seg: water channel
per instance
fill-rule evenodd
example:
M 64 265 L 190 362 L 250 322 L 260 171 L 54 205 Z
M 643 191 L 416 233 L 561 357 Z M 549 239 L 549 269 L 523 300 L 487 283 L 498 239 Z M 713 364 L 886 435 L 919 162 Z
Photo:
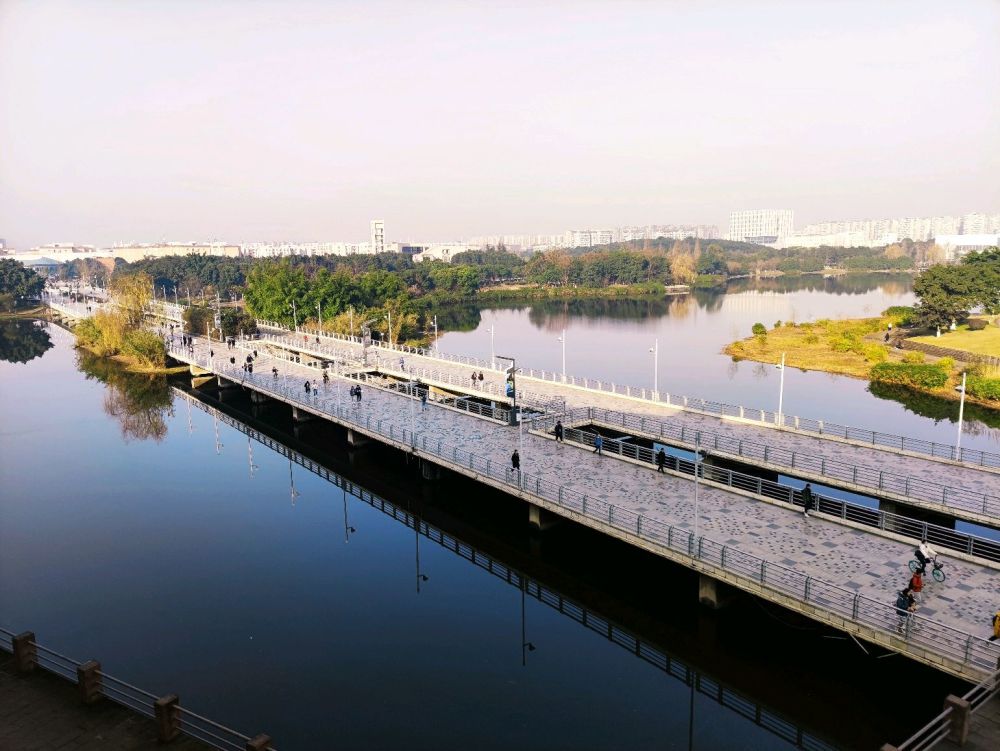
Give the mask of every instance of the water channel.
M 689 749 L 871 748 L 902 739 L 938 711 L 944 694 L 965 689 L 957 681 L 869 647 L 867 652 L 837 633 L 742 596 L 721 612 L 707 611 L 696 604 L 697 581 L 688 572 L 568 524 L 533 535 L 521 504 L 452 476 L 427 484 L 401 454 L 375 445 L 351 451 L 341 430 L 317 422 L 296 428 L 279 406 L 256 408 L 239 392 L 221 404 L 210 394 L 189 397 L 190 379 L 131 376 L 74 350 L 68 333 L 42 324 L 4 323 L 0 333 L 0 627 L 35 631 L 41 642 L 71 656 L 100 659 L 106 671 L 156 693 L 177 692 L 186 706 L 249 734 L 268 731 L 280 749 L 638 748 Z M 445 334 L 441 349 L 489 355 L 488 326 L 495 325 L 496 351 L 512 350 L 531 367 L 559 368 L 557 337 L 567 328 L 568 371 L 636 383 L 652 377 L 651 338 L 661 340 L 661 389 L 747 404 L 774 402 L 777 378 L 751 363 L 731 364 L 718 349 L 758 320 L 864 314 L 909 300 L 906 279 L 881 277 L 842 294 L 829 287 L 738 292 L 749 304 L 708 295 L 663 303 L 626 301 L 503 307 L 469 316 L 473 330 Z M 953 441 L 953 422 L 921 416 L 900 402 L 874 397 L 860 381 L 796 372 L 786 382 L 788 410 L 870 427 L 876 419 L 893 431 Z M 970 431 L 967 444 L 998 450 L 990 428 Z M 304 467 L 315 461 L 327 476 Z

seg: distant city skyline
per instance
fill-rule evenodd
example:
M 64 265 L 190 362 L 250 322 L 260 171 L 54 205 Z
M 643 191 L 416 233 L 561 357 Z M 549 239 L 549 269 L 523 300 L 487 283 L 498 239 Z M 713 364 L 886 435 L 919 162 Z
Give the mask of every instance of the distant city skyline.
M 0 5 L 0 150 L 0 232 L 14 248 L 68 240 L 104 245 L 123 240 L 224 239 L 229 242 L 338 238 L 371 242 L 369 219 L 385 216 L 392 240 L 457 240 L 478 235 L 555 233 L 578 229 L 666 223 L 728 227 L 729 212 L 755 207 L 791 207 L 802 225 L 844 217 L 913 217 L 995 212 L 1000 204 L 1000 51 L 995 43 L 1000 3 L 984 0 L 950 4 L 921 0 L 787 2 L 722 0 L 715 3 L 562 1 L 505 4 L 372 2 L 245 2 L 5 0 Z

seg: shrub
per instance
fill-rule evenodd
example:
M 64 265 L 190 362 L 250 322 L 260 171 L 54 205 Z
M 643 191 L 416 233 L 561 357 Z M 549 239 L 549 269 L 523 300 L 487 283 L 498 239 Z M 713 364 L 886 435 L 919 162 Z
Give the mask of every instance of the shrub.
M 908 363 L 923 363 L 925 360 L 925 354 L 920 351 L 908 351 L 903 356 L 903 362 Z
M 803 339 L 804 343 L 809 344 L 816 344 L 819 340 L 818 335 L 812 333 L 808 333 Z
M 762 337 L 767 335 L 767 329 L 763 324 L 758 322 L 758 323 L 753 324 L 752 329 L 753 336 Z
M 132 358 L 149 367 L 162 367 L 165 363 L 165 349 L 162 340 L 151 331 L 140 329 L 127 332 L 122 343 L 121 353 Z
M 985 330 L 989 324 L 987 320 L 979 318 L 970 318 L 968 322 L 968 327 L 970 331 L 978 331 Z
M 872 367 L 870 374 L 870 379 L 875 382 L 931 389 L 942 388 L 947 382 L 950 369 L 941 368 L 939 364 L 920 364 L 881 362 Z
M 862 352 L 867 362 L 876 363 L 885 362 L 888 358 L 888 350 L 884 345 L 871 343 L 867 343 L 862 346 Z
M 783 321 L 780 320 L 776 321 L 773 328 L 778 329 L 782 327 L 782 322 Z
M 942 357 L 932 365 L 941 369 L 946 373 L 950 373 L 953 368 L 954 368 L 955 362 L 954 358 L 950 357 Z
M 907 326 L 911 324 L 913 319 L 914 309 L 912 306 L 891 306 L 882 313 L 883 317 L 890 319 L 893 325 L 902 326 Z
M 1000 378 L 991 378 L 972 373 L 974 374 L 969 374 L 966 385 L 967 393 L 973 396 L 984 399 L 996 401 L 1000 401 Z

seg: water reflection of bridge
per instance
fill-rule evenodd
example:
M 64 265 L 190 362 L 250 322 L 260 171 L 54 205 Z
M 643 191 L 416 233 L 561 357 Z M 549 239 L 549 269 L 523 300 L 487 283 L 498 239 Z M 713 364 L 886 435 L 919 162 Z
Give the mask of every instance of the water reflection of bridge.
M 523 596 L 536 600 L 602 637 L 743 718 L 750 721 L 796 747 L 810 751 L 827 751 L 836 747 L 779 713 L 644 639 L 605 616 L 600 614 L 453 535 L 428 523 L 412 512 L 383 498 L 264 433 L 175 386 L 174 393 L 216 420 L 246 435 L 253 440 L 330 483 L 442 547 L 521 591 Z M 248 458 L 251 473 L 256 469 L 251 454 Z M 292 494 L 297 495 L 292 481 Z M 528 644 L 522 639 L 522 649 Z M 418 587 L 420 574 L 418 563 Z

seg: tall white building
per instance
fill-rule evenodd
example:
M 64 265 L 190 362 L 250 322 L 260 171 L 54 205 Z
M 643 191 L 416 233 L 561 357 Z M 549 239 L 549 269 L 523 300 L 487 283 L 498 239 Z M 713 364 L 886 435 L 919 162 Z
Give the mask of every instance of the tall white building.
M 793 233 L 794 211 L 790 210 L 760 209 L 756 210 L 744 210 L 731 212 L 728 239 L 734 241 L 765 243 L 774 243 Z
M 370 244 L 371 252 L 376 254 L 385 252 L 385 239 L 384 220 L 380 219 L 373 219 L 370 223 Z

